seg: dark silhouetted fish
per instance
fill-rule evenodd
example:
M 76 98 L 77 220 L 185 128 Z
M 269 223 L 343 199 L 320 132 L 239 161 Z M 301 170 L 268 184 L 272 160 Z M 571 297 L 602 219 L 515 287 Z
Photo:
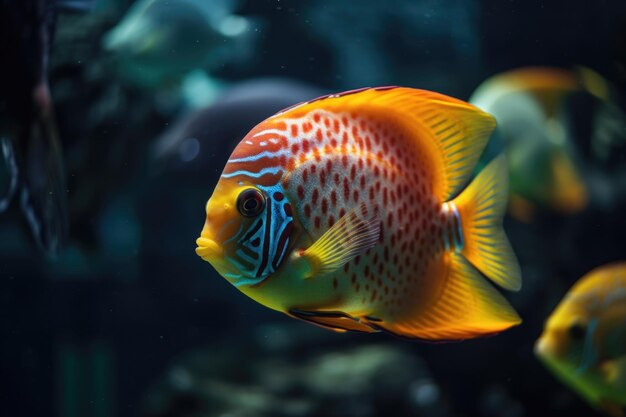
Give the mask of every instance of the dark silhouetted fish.
M 261 120 L 294 103 L 308 100 L 321 95 L 322 91 L 306 83 L 281 79 L 266 78 L 247 81 L 227 89 L 216 99 L 215 103 L 202 109 L 196 110 L 182 117 L 157 140 L 153 148 L 154 161 L 160 171 L 186 173 L 207 185 L 207 180 L 217 181 L 218 175 L 229 154 L 250 129 Z
M 472 95 L 470 102 L 485 111 L 492 113 L 498 122 L 497 135 L 501 140 L 500 146 L 506 148 L 511 184 L 511 200 L 510 211 L 517 219 L 530 221 L 537 208 L 549 209 L 562 213 L 576 213 L 586 208 L 590 199 L 590 190 L 585 182 L 581 143 L 588 143 L 594 157 L 600 161 L 606 162 L 617 141 L 626 136 L 622 112 L 615 103 L 610 85 L 603 77 L 589 69 L 581 67 L 573 70 L 545 67 L 527 67 L 495 75 L 481 84 Z M 494 141 L 491 147 L 498 147 Z M 584 129 L 581 124 L 589 126 Z

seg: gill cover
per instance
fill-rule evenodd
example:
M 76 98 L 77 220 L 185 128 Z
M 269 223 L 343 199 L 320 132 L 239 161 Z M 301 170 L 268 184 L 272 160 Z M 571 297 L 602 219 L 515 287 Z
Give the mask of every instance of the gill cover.
M 229 228 L 234 233 L 216 244 L 221 246 L 220 256 L 206 259 L 226 278 L 235 286 L 259 284 L 280 267 L 287 253 L 293 228 L 293 217 L 292 208 L 280 185 L 266 186 L 250 186 L 239 186 L 229 199 L 228 204 L 233 209 L 226 212 L 226 216 L 213 216 L 212 203 L 219 207 L 223 200 L 222 196 L 213 196 L 208 204 L 207 226 L 214 231 L 232 223 L 237 225 Z M 198 248 L 198 253 L 202 253 L 202 248 Z M 220 190 L 225 191 L 223 187 L 219 187 Z
M 293 215 L 291 206 L 280 186 L 266 187 L 257 188 L 264 194 L 265 200 L 264 208 L 250 224 L 249 228 L 241 233 L 242 237 L 238 241 L 239 253 L 243 255 L 252 253 L 256 256 L 248 256 L 247 260 L 252 266 L 248 271 L 248 279 L 240 283 L 256 284 L 262 281 L 279 268 L 285 257 L 293 228 Z

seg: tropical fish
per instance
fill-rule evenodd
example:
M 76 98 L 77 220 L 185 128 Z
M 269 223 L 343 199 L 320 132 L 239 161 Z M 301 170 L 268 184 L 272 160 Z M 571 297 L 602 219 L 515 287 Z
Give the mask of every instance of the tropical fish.
M 459 340 L 497 333 L 520 323 L 520 318 L 506 300 L 478 271 L 503 288 L 517 291 L 521 285 L 520 269 L 501 225 L 507 197 L 506 161 L 501 157 L 495 159 L 463 190 L 495 124 L 493 117 L 462 101 L 433 92 L 399 87 L 366 88 L 324 97 L 295 106 L 271 117 L 254 127 L 234 150 L 206 207 L 206 221 L 195 251 L 240 291 L 267 307 L 333 330 L 371 332 L 382 330 L 404 337 L 428 340 Z
M 499 152 L 504 148 L 507 156 L 511 183 L 511 214 L 522 220 L 531 220 L 536 208 L 545 208 L 564 213 L 577 213 L 588 205 L 589 191 L 583 177 L 581 160 L 575 142 L 590 142 L 594 152 L 605 159 L 609 143 L 617 138 L 624 125 L 622 114 L 614 103 L 608 83 L 599 75 L 587 68 L 572 70 L 544 67 L 527 67 L 495 75 L 481 84 L 472 95 L 470 102 L 485 111 L 493 114 L 499 124 L 494 138 L 499 138 L 502 143 L 490 146 Z M 591 98 L 597 107 L 581 112 L 591 125 L 592 137 L 579 138 L 574 125 L 572 106 L 580 96 Z
M 579 280 L 570 290 L 546 322 L 544 332 L 535 344 L 535 353 L 556 376 L 578 393 L 590 404 L 614 416 L 623 416 L 626 405 L 626 262 L 606 265 L 593 270 Z

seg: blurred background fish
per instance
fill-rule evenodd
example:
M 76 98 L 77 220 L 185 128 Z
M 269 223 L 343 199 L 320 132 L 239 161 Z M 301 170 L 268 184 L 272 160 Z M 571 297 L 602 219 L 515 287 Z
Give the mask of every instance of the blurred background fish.
M 219 161 L 225 161 L 243 136 L 260 121 L 295 103 L 303 102 L 322 95 L 324 90 L 311 84 L 293 80 L 274 78 L 262 78 L 248 80 L 232 86 L 225 86 L 211 104 L 195 109 L 184 111 L 177 119 L 152 145 L 153 170 L 160 175 L 174 175 L 209 186 L 217 181 L 221 167 Z
M 193 69 L 202 68 L 210 71 L 235 61 L 244 62 L 252 58 L 253 42 L 259 22 L 252 22 L 250 18 L 232 13 L 238 3 L 236 0 L 141 0 L 131 6 L 121 21 L 104 36 L 103 41 L 104 48 L 113 54 L 120 75 L 136 85 L 147 87 L 167 86 L 179 81 Z
M 546 322 L 544 332 L 535 344 L 535 353 L 558 378 L 574 390 L 592 405 L 612 416 L 623 416 L 626 408 L 626 263 L 622 262 L 597 268 L 582 277 L 569 291 Z
M 605 79 L 593 71 L 583 67 L 573 70 L 544 67 L 530 67 L 515 70 L 493 76 L 481 84 L 472 95 L 469 101 L 495 116 L 498 123 L 497 132 L 490 146 L 490 153 L 505 150 L 509 164 L 512 197 L 510 208 L 511 214 L 520 219 L 530 220 L 536 208 L 574 214 L 584 209 L 589 203 L 591 191 L 585 180 L 585 171 L 588 165 L 585 161 L 585 145 L 598 158 L 606 162 L 612 146 L 626 139 L 626 125 L 624 113 L 619 109 L 613 89 Z M 580 129 L 581 120 L 585 127 Z

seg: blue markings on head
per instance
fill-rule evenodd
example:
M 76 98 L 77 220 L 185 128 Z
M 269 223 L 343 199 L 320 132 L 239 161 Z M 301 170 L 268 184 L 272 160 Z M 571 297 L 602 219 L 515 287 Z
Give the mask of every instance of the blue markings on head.
M 277 151 L 264 151 L 250 156 L 238 158 L 231 159 L 227 162 L 229 163 L 255 162 L 264 158 L 273 158 L 288 154 L 288 150 Z M 232 176 L 232 174 L 227 174 L 228 176 Z M 244 171 L 247 173 L 248 171 Z M 242 171 L 237 171 L 240 172 Z
M 578 368 L 576 369 L 576 373 L 580 375 L 584 373 L 598 361 L 598 355 L 596 347 L 594 343 L 594 337 L 598 322 L 596 318 L 589 321 L 585 335 L 584 343 L 582 349 L 581 361 Z
M 233 172 L 222 174 L 221 178 L 229 178 L 238 176 L 242 175 L 254 178 L 259 178 L 266 174 L 270 174 L 275 175 L 283 171 L 282 168 L 276 167 L 271 167 L 267 168 L 264 168 L 260 170 L 255 172 L 244 170 L 238 170 Z
M 242 273 L 237 277 L 231 273 L 234 286 L 249 285 L 257 285 L 263 281 L 280 267 L 286 256 L 293 227 L 293 216 L 292 209 L 280 185 L 268 186 L 256 186 L 265 196 L 265 208 L 253 221 L 249 222 L 249 226 L 240 230 L 237 235 L 237 249 L 234 255 L 227 258 L 235 266 Z

